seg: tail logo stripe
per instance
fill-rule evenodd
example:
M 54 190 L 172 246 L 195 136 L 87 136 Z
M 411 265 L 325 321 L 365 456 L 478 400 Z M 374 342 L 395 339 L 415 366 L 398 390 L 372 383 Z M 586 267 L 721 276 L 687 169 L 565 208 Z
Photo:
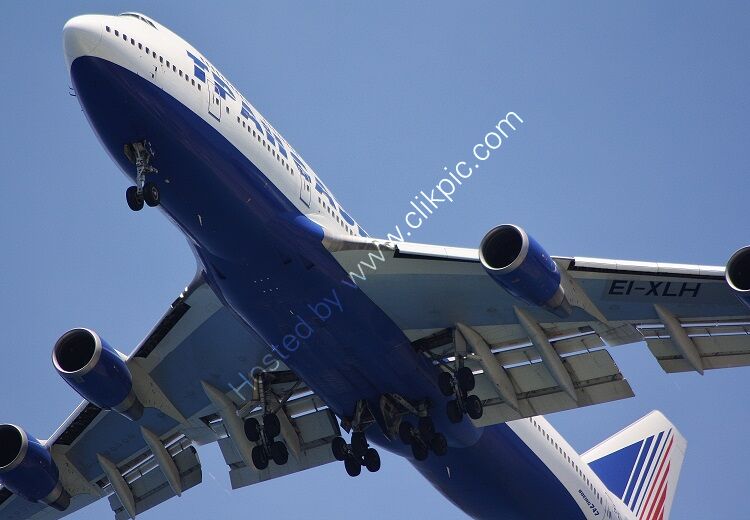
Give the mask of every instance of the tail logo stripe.
M 664 480 L 665 483 L 669 470 L 670 465 L 668 462 L 665 468 L 664 464 L 669 458 L 669 453 L 670 453 L 674 438 L 672 437 L 661 461 L 657 476 L 653 481 L 647 497 L 642 509 L 640 518 L 642 519 L 647 518 L 650 514 L 654 503 L 650 500 L 656 500 L 658 493 L 654 494 L 654 493 Z M 649 509 L 649 504 L 651 504 L 651 509 Z M 661 472 L 665 469 L 664 473 Z
M 636 502 L 634 505 L 637 509 L 634 507 L 633 510 L 636 514 L 640 514 L 647 501 L 647 494 L 652 484 L 657 478 L 657 474 L 660 469 L 663 462 L 665 451 L 671 442 L 672 436 L 672 430 L 670 429 L 667 433 L 660 448 L 659 453 L 654 462 L 653 471 L 648 478 L 643 480 L 648 482 L 647 483 L 640 498 L 640 503 Z
M 654 436 L 650 436 L 645 441 L 632 475 L 625 494 L 623 500 L 626 504 L 630 502 L 631 497 L 635 487 L 642 468 L 645 461 L 654 438 Z
M 653 503 L 649 511 L 649 515 L 648 520 L 655 520 L 658 512 L 663 506 L 666 498 L 667 490 L 667 479 L 669 472 L 670 464 L 668 463 L 666 467 L 666 470 L 663 475 L 660 482 L 658 495 L 659 499 Z
M 633 497 L 633 502 L 629 509 L 634 510 L 641 497 L 643 486 L 654 464 L 655 457 L 661 446 L 661 442 L 664 432 L 660 432 L 657 437 L 647 463 L 643 471 Z

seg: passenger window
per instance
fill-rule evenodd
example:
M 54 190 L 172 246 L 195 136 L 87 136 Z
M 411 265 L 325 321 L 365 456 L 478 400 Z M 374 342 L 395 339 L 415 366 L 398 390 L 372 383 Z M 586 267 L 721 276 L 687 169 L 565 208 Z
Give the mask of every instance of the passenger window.
M 135 40 L 132 38 L 130 39 L 131 45 L 135 46 Z
M 117 30 L 115 30 L 115 36 L 119 36 L 119 31 Z
M 160 63 L 164 63 L 164 61 L 163 56 L 159 56 L 159 59 Z
M 138 43 L 138 46 L 139 50 L 142 50 L 143 48 L 141 43 Z
M 106 32 L 109 32 L 107 33 L 111 32 L 111 28 L 108 26 L 106 26 Z
M 171 67 L 170 66 L 170 63 L 167 59 L 166 64 L 167 68 Z

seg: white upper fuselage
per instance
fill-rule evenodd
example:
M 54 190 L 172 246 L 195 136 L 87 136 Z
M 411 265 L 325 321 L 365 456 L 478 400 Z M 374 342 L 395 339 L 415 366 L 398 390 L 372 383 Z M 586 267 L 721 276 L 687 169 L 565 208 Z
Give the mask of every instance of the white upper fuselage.
M 75 58 L 84 55 L 100 57 L 125 68 L 157 85 L 210 124 L 252 161 L 263 173 L 301 212 L 333 234 L 357 236 L 365 234 L 343 209 L 312 169 L 262 115 L 199 51 L 173 32 L 143 15 L 132 13 L 118 16 L 86 15 L 74 18 L 65 25 L 63 35 L 68 68 Z M 194 73 L 201 69 L 205 82 Z M 196 66 L 196 59 L 206 67 Z
M 69 67 L 78 56 L 94 56 L 114 63 L 153 83 L 199 116 L 219 132 L 258 167 L 265 177 L 282 192 L 297 209 L 334 235 L 362 236 L 366 234 L 347 215 L 315 173 L 252 104 L 197 50 L 174 33 L 145 16 L 133 13 L 123 16 L 88 15 L 74 18 L 66 24 L 64 31 L 64 46 Z M 612 496 L 598 477 L 542 416 L 513 422 L 508 425 L 562 483 L 580 506 L 587 518 L 635 519 L 635 515 L 617 498 Z M 498 468 L 498 471 L 513 471 L 513 468 Z

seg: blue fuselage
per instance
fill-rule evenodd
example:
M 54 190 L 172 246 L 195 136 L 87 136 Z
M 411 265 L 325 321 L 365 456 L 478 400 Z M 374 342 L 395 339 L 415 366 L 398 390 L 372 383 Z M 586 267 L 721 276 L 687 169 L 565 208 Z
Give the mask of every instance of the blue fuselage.
M 70 71 L 78 97 L 93 128 L 113 159 L 129 177 L 135 177 L 135 168 L 124 153 L 124 145 L 145 139 L 151 143 L 156 155 L 152 163 L 160 172 L 149 179 L 160 187 L 162 209 L 189 239 L 211 287 L 235 314 L 274 348 L 274 352 L 340 417 L 352 417 L 358 400 L 366 399 L 375 410 L 382 394 L 393 392 L 413 400 L 430 399 L 436 428 L 447 436 L 450 448 L 446 457 L 430 456 L 426 462 L 411 462 L 445 495 L 471 516 L 486 518 L 583 518 L 583 514 L 561 483 L 507 424 L 477 429 L 466 419 L 458 425 L 448 422 L 445 412 L 446 400 L 436 386 L 437 368 L 414 350 L 405 335 L 381 309 L 352 284 L 345 271 L 322 244 L 315 225 L 300 225 L 306 218 L 257 166 L 212 125 L 153 83 L 120 66 L 102 59 L 84 56 L 74 60 Z M 407 447 L 369 428 L 368 438 L 388 450 L 406 456 Z

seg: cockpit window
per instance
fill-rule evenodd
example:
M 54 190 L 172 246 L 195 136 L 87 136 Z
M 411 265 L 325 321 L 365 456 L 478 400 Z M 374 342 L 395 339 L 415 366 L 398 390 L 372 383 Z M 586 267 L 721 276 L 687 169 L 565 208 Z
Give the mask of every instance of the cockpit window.
M 118 16 L 125 16 L 132 17 L 136 18 L 149 25 L 153 28 L 158 30 L 153 22 L 144 16 L 138 13 L 128 12 L 124 13 L 122 13 Z

